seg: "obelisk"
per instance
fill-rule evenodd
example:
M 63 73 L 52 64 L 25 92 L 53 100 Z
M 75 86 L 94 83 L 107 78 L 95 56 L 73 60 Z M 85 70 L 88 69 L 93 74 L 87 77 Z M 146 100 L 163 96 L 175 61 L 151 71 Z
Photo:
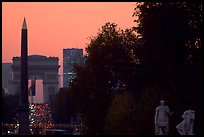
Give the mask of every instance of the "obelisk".
M 29 126 L 29 110 L 28 93 L 28 62 L 27 58 L 28 54 L 27 42 L 27 29 L 26 22 L 25 18 L 24 18 L 21 35 L 21 72 L 20 91 L 20 100 L 19 117 L 19 129 L 18 134 L 23 135 L 27 135 L 31 134 Z

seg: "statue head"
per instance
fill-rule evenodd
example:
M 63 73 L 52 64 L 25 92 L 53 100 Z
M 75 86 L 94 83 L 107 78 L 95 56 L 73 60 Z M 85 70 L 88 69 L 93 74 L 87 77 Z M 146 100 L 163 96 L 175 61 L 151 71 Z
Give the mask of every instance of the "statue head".
M 165 102 L 164 100 L 160 100 L 160 104 L 163 106 Z

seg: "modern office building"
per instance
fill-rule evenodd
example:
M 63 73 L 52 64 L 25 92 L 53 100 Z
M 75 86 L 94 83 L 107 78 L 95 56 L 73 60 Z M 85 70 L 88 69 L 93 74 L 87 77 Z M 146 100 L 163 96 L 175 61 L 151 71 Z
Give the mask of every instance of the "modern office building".
M 71 83 L 74 78 L 75 78 L 76 74 L 74 71 L 74 66 L 77 65 L 82 65 L 84 64 L 83 49 L 73 48 L 66 48 L 68 49 L 63 49 L 63 87 L 69 87 L 70 81 Z

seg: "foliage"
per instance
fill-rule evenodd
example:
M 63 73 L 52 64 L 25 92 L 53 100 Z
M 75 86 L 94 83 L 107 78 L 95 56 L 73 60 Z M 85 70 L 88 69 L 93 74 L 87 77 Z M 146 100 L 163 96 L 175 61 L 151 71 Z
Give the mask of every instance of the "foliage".
M 2 97 L 2 122 L 7 123 L 15 123 L 18 121 L 14 120 L 18 118 L 17 116 L 19 104 L 19 96 L 17 94 L 13 95 L 9 94 L 4 94 Z
M 135 105 L 134 98 L 129 92 L 125 91 L 115 95 L 109 108 L 108 111 L 105 121 L 105 134 L 112 135 L 131 135 L 135 134 L 136 129 L 135 128 L 135 115 L 134 117 L 135 111 Z
M 174 116 L 172 116 L 171 130 L 171 134 L 176 134 L 175 125 L 179 123 L 180 118 L 184 110 L 189 109 L 194 109 L 197 113 L 198 119 L 202 119 L 201 114 L 202 114 L 201 99 L 200 95 L 202 90 L 201 85 L 201 62 L 202 64 L 201 55 L 201 25 L 202 21 L 201 17 L 202 5 L 200 2 L 175 2 L 177 3 L 169 2 L 146 2 L 142 3 L 139 3 L 136 8 L 133 16 L 137 16 L 136 22 L 138 26 L 134 28 L 138 34 L 138 38 L 140 42 L 140 47 L 137 51 L 141 63 L 144 67 L 146 72 L 144 84 L 147 87 L 143 90 L 138 103 L 138 109 L 142 109 L 145 105 L 150 108 L 143 109 L 143 115 L 142 117 L 140 111 L 136 111 L 137 113 L 139 123 L 143 123 L 143 125 L 139 131 L 139 134 L 147 134 L 145 127 L 150 127 L 147 129 L 154 129 L 154 125 L 149 124 L 154 122 L 150 120 L 144 121 L 148 115 L 153 115 L 153 107 L 152 105 L 162 98 L 165 98 L 175 111 Z M 202 134 L 202 130 L 203 124 L 198 121 L 195 124 L 195 134 Z M 149 90 L 154 88 L 154 83 L 156 84 L 158 89 L 167 88 L 163 90 Z M 153 130 L 148 132 L 149 134 L 153 134 Z
M 87 134 L 103 134 L 104 121 L 109 105 L 111 101 L 111 96 L 121 88 L 128 88 L 128 81 L 131 81 L 132 66 L 138 63 L 138 60 L 134 53 L 137 47 L 137 43 L 135 34 L 130 30 L 123 30 L 117 29 L 117 25 L 114 23 L 106 23 L 98 33 L 96 37 L 92 37 L 90 43 L 86 48 L 88 56 L 86 63 L 84 67 L 79 67 L 76 69 L 77 75 L 72 84 L 71 89 L 73 92 L 78 110 L 78 113 L 82 114 L 85 120 L 84 121 L 87 127 Z
M 195 63 L 201 63 L 201 51 L 198 49 L 201 48 L 201 28 L 202 18 L 201 14 L 202 8 L 202 4 L 199 2 L 144 2 L 143 4 L 139 3 L 135 9 L 133 16 L 137 16 L 137 20 L 134 21 L 139 25 L 135 27 L 142 44 L 142 50 L 137 52 L 141 53 L 139 58 L 145 63 L 158 64 L 164 64 L 162 63 L 169 64 L 175 64 L 188 62 Z
M 74 106 L 72 98 L 72 94 L 70 93 L 68 88 L 60 88 L 55 97 L 55 99 L 53 111 L 53 118 L 55 123 L 59 123 L 61 124 L 66 123 L 70 123 L 71 116 L 73 115 L 74 111 Z
M 117 130 L 119 134 L 124 134 L 127 130 L 127 134 L 154 134 L 154 113 L 156 105 L 161 99 L 165 99 L 167 103 L 174 112 L 170 125 L 170 134 L 177 134 L 175 127 L 178 123 L 184 110 L 189 109 L 195 109 L 198 119 L 202 119 L 201 104 L 201 96 L 200 98 L 201 88 L 201 26 L 202 22 L 201 17 L 201 3 L 179 2 L 174 3 L 172 2 L 144 2 L 139 4 L 135 9 L 134 16 L 137 16 L 136 24 L 139 26 L 135 27 L 136 34 L 130 29 L 122 30 L 117 28 L 116 23 L 106 23 L 95 37 L 91 37 L 86 49 L 88 55 L 85 66 L 81 67 L 76 67 L 77 76 L 71 85 L 70 92 L 73 96 L 73 100 L 76 107 L 76 111 L 81 114 L 83 122 L 85 125 L 85 134 L 116 134 Z M 129 101 L 126 102 L 126 95 L 120 96 L 122 91 L 129 91 L 134 98 L 135 102 L 135 109 L 129 110 Z M 202 122 L 195 120 L 196 134 L 202 134 Z M 118 100 L 124 101 L 126 111 L 120 111 L 117 106 L 121 105 Z M 133 128 L 135 122 L 135 128 L 126 129 L 127 125 Z M 130 115 L 130 117 L 123 117 L 124 114 Z M 128 118 L 127 123 L 122 119 Z M 114 123 L 118 120 L 121 122 Z

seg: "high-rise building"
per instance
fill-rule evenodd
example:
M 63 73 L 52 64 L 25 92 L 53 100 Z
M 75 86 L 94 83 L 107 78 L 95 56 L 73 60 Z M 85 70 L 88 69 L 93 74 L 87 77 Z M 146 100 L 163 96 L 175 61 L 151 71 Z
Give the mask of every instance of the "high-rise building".
M 73 48 L 69 48 L 67 49 L 63 49 L 63 87 L 69 87 L 70 81 L 71 83 L 74 78 L 75 78 L 76 74 L 74 71 L 74 66 L 77 65 L 82 65 L 84 64 L 83 49 Z

